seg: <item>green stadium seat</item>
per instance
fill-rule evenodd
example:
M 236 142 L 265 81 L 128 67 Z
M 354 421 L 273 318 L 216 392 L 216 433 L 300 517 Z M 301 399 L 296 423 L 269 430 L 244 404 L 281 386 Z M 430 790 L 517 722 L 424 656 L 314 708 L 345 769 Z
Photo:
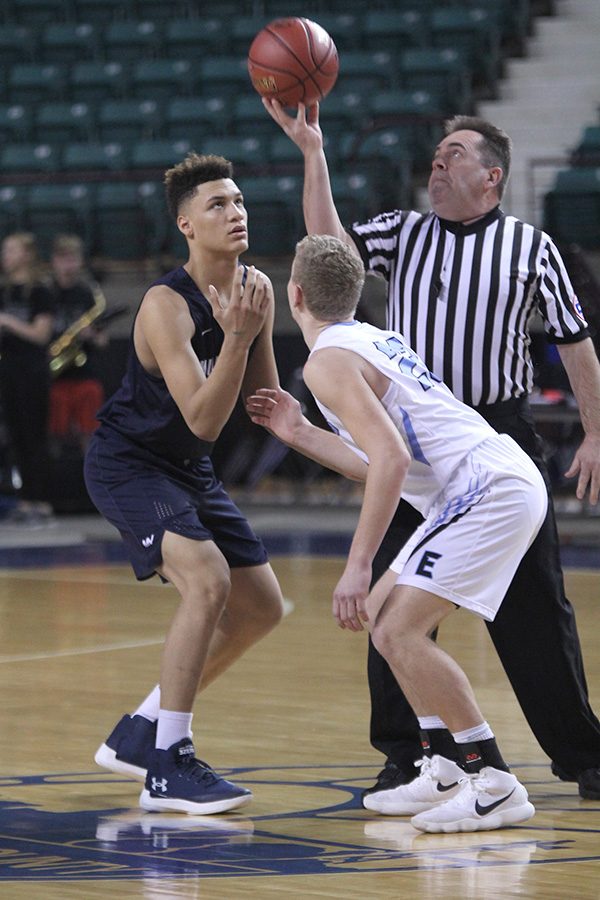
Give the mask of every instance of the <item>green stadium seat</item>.
M 138 141 L 132 146 L 131 155 L 131 168 L 140 169 L 161 170 L 162 171 L 175 165 L 184 159 L 194 148 L 189 140 L 160 140 Z
M 338 79 L 334 88 L 335 93 L 351 91 L 355 90 L 360 93 L 368 92 L 373 93 L 380 90 L 390 89 L 396 86 L 396 59 L 397 53 L 391 54 L 387 51 L 349 51 L 340 56 L 340 65 Z
M 42 60 L 47 63 L 73 63 L 85 59 L 93 59 L 99 55 L 99 35 L 94 25 L 90 23 L 52 22 L 45 26 L 40 37 L 40 50 Z
M 92 138 L 94 129 L 94 111 L 87 103 L 66 103 L 61 101 L 41 104 L 34 109 L 33 134 L 35 140 L 62 143 L 73 141 L 84 141 Z
M 70 4 L 61 0 L 11 0 L 11 15 L 14 20 L 29 27 L 35 27 L 58 21 L 64 21 L 68 18 L 70 11 Z
M 450 48 L 429 48 L 407 49 L 400 54 L 399 80 L 401 88 L 410 91 L 420 90 L 433 92 L 439 96 L 442 104 L 441 112 L 445 116 L 451 114 L 473 114 L 474 105 L 469 64 L 463 52 Z
M 170 140 L 179 140 L 188 139 L 194 144 L 206 135 L 207 131 L 214 135 L 224 134 L 228 129 L 230 118 L 229 104 L 226 98 L 218 96 L 204 97 L 191 97 L 186 96 L 169 98 L 165 106 L 163 120 L 163 135 Z
M 70 75 L 68 91 L 70 98 L 75 102 L 83 102 L 98 103 L 108 99 L 121 97 L 128 92 L 129 71 L 122 63 L 114 61 L 109 62 L 101 61 L 85 61 L 74 64 L 70 69 Z
M 348 11 L 338 12 L 320 11 L 315 14 L 316 21 L 331 35 L 339 54 L 346 51 L 361 49 L 363 36 L 362 16 L 354 12 Z
M 248 213 L 249 255 L 260 257 L 274 257 L 293 254 L 296 242 L 305 234 L 301 213 L 302 201 L 302 177 L 284 176 L 268 176 L 246 177 L 238 179 Z
M 362 89 L 358 85 L 346 89 L 342 82 L 334 87 L 332 95 L 320 106 L 319 117 L 324 134 L 332 136 L 361 128 L 364 123 L 365 111 L 372 96 L 376 96 L 378 92 Z
M 441 105 L 441 98 L 432 92 L 423 90 L 409 91 L 396 90 L 396 91 L 376 93 L 367 103 L 367 108 L 374 126 L 399 125 L 406 130 L 412 154 L 420 169 L 428 169 L 434 148 L 443 135 Z
M 200 60 L 197 84 L 197 89 L 205 96 L 218 95 L 227 96 L 233 98 L 244 92 L 249 93 L 253 90 L 248 72 L 246 58 L 242 55 L 226 55 L 218 56 L 213 55 L 204 57 Z
M 173 95 L 188 95 L 193 93 L 195 85 L 194 74 L 197 70 L 197 66 L 193 65 L 191 61 L 186 59 L 156 59 L 152 60 L 141 60 L 133 64 L 131 76 L 131 91 L 133 95 L 142 99 L 153 99 L 159 101 L 167 101 Z
M 455 49 L 463 52 L 473 74 L 475 83 L 487 99 L 495 98 L 497 94 L 497 83 L 501 75 L 502 63 L 500 48 L 500 32 L 496 25 L 495 15 L 481 7 L 452 7 L 435 9 L 431 14 L 430 28 L 433 47 Z
M 243 93 L 231 100 L 231 129 L 237 135 L 272 136 L 281 130 L 265 110 L 258 94 L 253 90 L 250 94 Z
M 155 100 L 123 99 L 109 99 L 99 105 L 96 116 L 98 136 L 102 142 L 121 142 L 130 144 L 136 141 L 151 139 L 158 135 L 162 120 L 160 106 Z
M 25 227 L 35 233 L 40 245 L 41 255 L 47 255 L 50 251 L 53 240 L 58 232 L 77 233 L 83 240 L 89 250 L 91 235 L 93 190 L 88 184 L 37 184 L 28 186 L 24 200 L 24 209 Z
M 554 186 L 544 197 L 544 229 L 557 241 L 567 243 L 575 243 L 584 249 L 593 250 L 600 250 L 600 167 L 580 167 L 562 171 L 557 174 Z
M 0 241 L 10 233 L 24 228 L 24 207 L 25 187 L 21 186 L 6 185 L 0 187 Z
M 428 37 L 427 24 L 422 13 L 414 9 L 404 9 L 386 10 L 370 9 L 365 12 L 362 25 L 365 46 L 374 51 L 386 50 L 393 54 L 397 53 L 399 48 L 427 46 Z
M 35 62 L 35 32 L 25 25 L 13 23 L 0 24 L 0 59 L 3 65 L 7 66 L 25 62 Z
M 77 142 L 69 143 L 64 146 L 62 159 L 64 168 L 68 171 L 78 172 L 83 170 L 92 171 L 121 170 L 128 169 L 130 162 L 126 147 L 118 142 L 111 142 L 105 143 L 98 141 L 91 141 L 87 142 Z
M 268 141 L 264 136 L 248 137 L 243 138 L 231 136 L 217 137 L 209 136 L 202 140 L 198 149 L 200 153 L 219 155 L 231 160 L 236 170 L 241 167 L 251 168 L 255 169 L 266 166 L 268 156 L 267 151 Z
M 12 66 L 8 71 L 8 77 L 7 94 L 10 102 L 16 103 L 31 104 L 47 101 L 63 99 L 63 95 L 65 83 L 65 71 L 61 66 L 54 64 L 24 63 Z
M 0 167 L 4 173 L 53 172 L 59 168 L 60 159 L 58 150 L 55 146 L 45 143 L 15 143 L 4 145 L 0 151 Z
M 90 22 L 99 25 L 108 24 L 117 19 L 132 17 L 134 14 L 134 6 L 132 0 L 73 0 L 75 8 L 75 12 L 77 20 L 85 22 Z
M 378 200 L 378 192 L 368 172 L 361 171 L 355 172 L 351 171 L 343 173 L 332 173 L 331 178 L 331 184 L 333 196 L 338 213 L 343 224 L 347 226 L 358 220 L 363 220 L 382 210 Z
M 180 18 L 169 18 L 165 25 L 164 34 L 164 46 L 167 53 L 184 58 L 197 59 L 207 52 L 213 54 L 219 50 L 226 52 L 226 40 L 228 35 L 227 20 L 222 16 L 193 17 Z M 167 8 L 167 4 L 161 4 Z
M 133 183 L 129 182 L 102 183 L 98 185 L 95 202 L 92 252 L 97 256 L 123 260 L 141 259 L 154 255 L 160 251 L 164 226 L 163 221 L 164 215 L 160 215 L 158 211 L 162 208 L 162 186 L 152 182 Z
M 257 15 L 242 15 L 234 17 L 229 24 L 229 32 L 227 41 L 228 53 L 238 55 L 243 59 L 246 58 L 251 44 L 254 38 L 263 27 L 270 21 L 270 17 L 263 14 Z
M 370 215 L 382 208 L 379 198 L 382 194 L 393 197 L 394 203 L 405 207 L 411 198 L 409 193 L 413 171 L 413 159 L 410 137 L 404 127 L 398 126 L 367 131 L 359 134 L 348 134 L 341 142 L 340 151 L 344 174 L 349 171 L 366 176 L 368 184 L 372 191 L 369 210 Z M 348 183 L 346 187 L 349 201 L 353 196 L 350 192 L 353 183 Z
M 102 37 L 103 48 L 107 59 L 114 59 L 122 61 L 136 61 L 152 57 L 157 53 L 162 37 L 161 29 L 152 21 L 122 20 L 124 21 L 115 21 L 105 26 Z
M 174 18 L 192 17 L 203 18 L 207 5 L 203 3 L 196 3 L 191 0 L 170 0 L 166 2 L 162 0 L 131 0 L 133 8 L 131 17 L 140 20 L 146 19 L 163 24 Z M 219 2 L 217 9 L 220 16 L 227 15 L 227 10 L 223 8 L 223 4 Z
M 284 134 L 278 132 L 268 140 L 266 152 L 270 166 L 288 170 L 302 174 L 304 167 L 304 162 L 302 154 L 296 144 Z M 338 141 L 327 134 L 323 135 L 324 146 L 330 166 L 335 167 L 338 161 L 339 153 Z
M 31 107 L 20 104 L 0 104 L 0 141 L 5 142 L 27 141 L 31 140 L 32 116 Z
M 600 125 L 590 125 L 585 128 L 581 138 L 574 150 L 573 149 L 572 158 L 573 162 L 579 165 L 600 165 Z

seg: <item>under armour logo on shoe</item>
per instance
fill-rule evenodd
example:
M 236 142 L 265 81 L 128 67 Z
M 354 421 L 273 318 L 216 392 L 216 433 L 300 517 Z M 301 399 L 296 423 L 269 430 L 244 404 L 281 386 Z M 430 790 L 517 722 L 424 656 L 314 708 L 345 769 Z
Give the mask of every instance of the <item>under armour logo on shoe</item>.
M 163 792 L 163 793 L 167 791 L 167 780 L 168 779 L 164 778 L 159 781 L 156 777 L 151 777 L 151 786 L 153 791 L 159 791 Z
M 142 538 L 142 545 L 146 548 L 150 547 L 153 543 L 154 539 L 154 534 L 150 534 L 152 535 Z

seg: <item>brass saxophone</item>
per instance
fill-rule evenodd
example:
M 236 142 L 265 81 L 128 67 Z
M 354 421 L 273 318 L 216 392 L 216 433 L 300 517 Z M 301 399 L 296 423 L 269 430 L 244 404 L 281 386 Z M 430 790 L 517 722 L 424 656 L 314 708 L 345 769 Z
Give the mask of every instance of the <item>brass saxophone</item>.
M 81 316 L 50 344 L 49 349 L 50 360 L 49 365 L 51 376 L 55 378 L 72 365 L 79 367 L 83 366 L 88 359 L 79 336 L 83 330 L 94 322 L 106 310 L 106 299 L 99 285 L 95 282 L 90 283 L 95 304 Z

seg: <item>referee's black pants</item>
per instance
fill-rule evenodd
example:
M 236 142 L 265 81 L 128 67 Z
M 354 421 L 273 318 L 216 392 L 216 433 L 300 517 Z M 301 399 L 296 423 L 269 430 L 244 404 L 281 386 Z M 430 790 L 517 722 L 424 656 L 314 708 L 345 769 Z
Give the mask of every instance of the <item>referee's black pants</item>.
M 508 434 L 526 451 L 542 472 L 549 492 L 549 503 L 547 516 L 535 540 L 523 558 L 494 621 L 486 623 L 497 652 L 530 727 L 545 753 L 565 771 L 572 774 L 600 765 L 600 723 L 590 707 L 581 651 L 573 609 L 565 594 L 560 559 L 558 537 L 547 469 L 542 457 L 541 444 L 526 400 L 495 404 L 478 410 L 497 431 Z M 385 661 L 369 641 L 368 676 L 371 699 L 371 721 L 370 736 L 372 745 L 403 770 L 411 771 L 413 761 L 421 756 L 417 720 Z M 402 500 L 373 563 L 373 582 L 380 577 L 423 518 Z

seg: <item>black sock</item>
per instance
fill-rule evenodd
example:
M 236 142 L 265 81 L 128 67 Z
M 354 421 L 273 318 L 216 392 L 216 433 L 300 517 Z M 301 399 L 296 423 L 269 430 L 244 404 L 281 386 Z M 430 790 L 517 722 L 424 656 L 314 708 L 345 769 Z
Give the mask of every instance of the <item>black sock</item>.
M 510 771 L 508 766 L 503 759 L 494 737 L 484 740 L 466 743 L 459 743 L 457 746 L 462 755 L 461 765 L 468 774 L 474 774 L 480 771 L 483 767 L 489 766 L 506 772 Z
M 456 762 L 462 765 L 462 758 L 459 747 L 454 740 L 449 730 L 445 728 L 435 728 L 420 731 L 421 742 L 425 756 L 439 755 Z

